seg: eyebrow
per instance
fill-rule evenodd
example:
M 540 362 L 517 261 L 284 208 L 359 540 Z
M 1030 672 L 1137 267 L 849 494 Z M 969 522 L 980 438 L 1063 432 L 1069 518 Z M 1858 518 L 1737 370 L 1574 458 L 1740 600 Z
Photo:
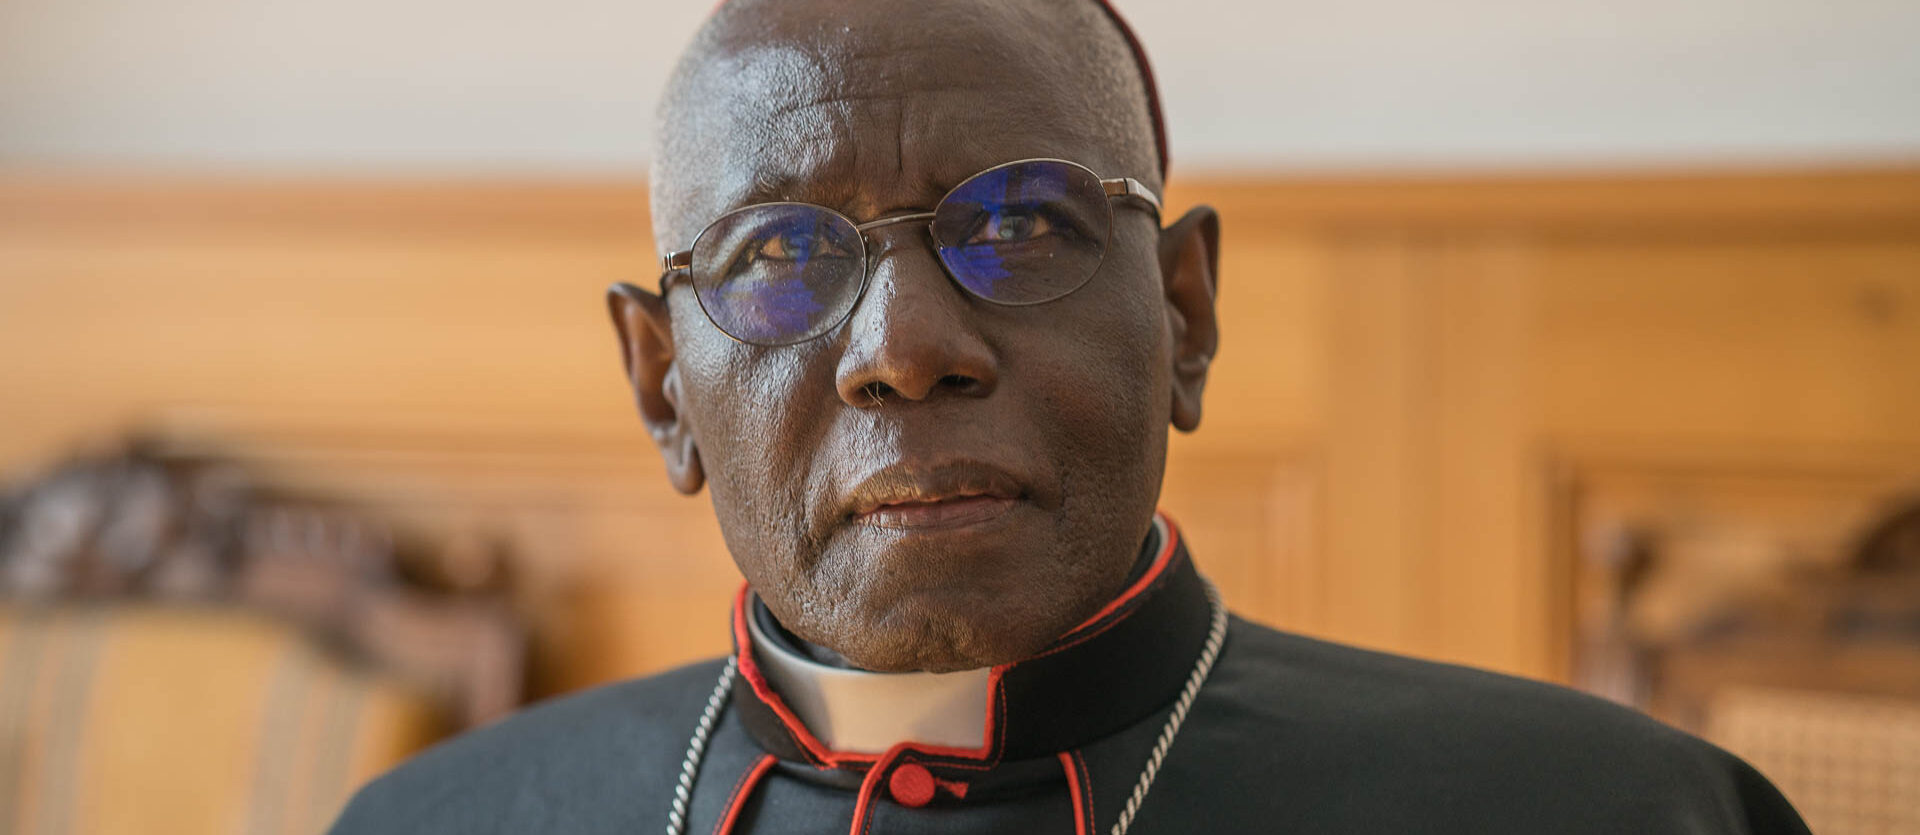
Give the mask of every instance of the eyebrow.
M 761 172 L 754 175 L 748 188 L 722 206 L 722 212 L 757 204 L 777 202 L 802 202 L 841 210 L 856 199 L 859 189 L 854 183 L 830 184 L 836 177 L 806 176 L 796 173 L 775 173 Z
M 863 205 L 862 188 L 858 182 L 835 177 L 805 177 L 795 174 L 755 176 L 753 185 L 722 207 L 722 212 L 759 204 L 779 202 L 799 202 L 825 207 L 841 213 L 858 224 L 906 212 L 931 211 L 935 203 L 960 180 L 951 183 L 931 182 L 916 184 L 915 188 L 927 191 L 925 198 L 910 204 L 894 205 L 894 200 L 878 206 Z

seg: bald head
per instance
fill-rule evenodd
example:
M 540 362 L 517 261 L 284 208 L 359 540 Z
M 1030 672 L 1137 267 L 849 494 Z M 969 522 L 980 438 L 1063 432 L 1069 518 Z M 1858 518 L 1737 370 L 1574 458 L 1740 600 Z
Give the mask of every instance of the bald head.
M 651 181 L 656 240 L 663 251 L 685 248 L 703 225 L 727 209 L 753 202 L 795 199 L 839 208 L 860 220 L 891 209 L 928 206 L 957 181 L 994 164 L 1025 157 L 1060 157 L 1085 163 L 1106 176 L 1133 176 L 1159 189 L 1159 167 L 1148 90 L 1126 37 L 1095 0 L 941 0 L 906 4 L 884 0 L 728 0 L 710 19 L 681 58 L 662 100 Z

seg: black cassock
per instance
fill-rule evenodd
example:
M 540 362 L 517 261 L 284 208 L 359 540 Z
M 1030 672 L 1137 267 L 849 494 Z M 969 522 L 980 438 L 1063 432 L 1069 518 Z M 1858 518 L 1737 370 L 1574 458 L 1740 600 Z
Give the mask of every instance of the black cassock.
M 1738 757 L 1632 711 L 1565 688 L 1453 666 L 1370 652 L 1284 633 L 1233 618 L 1217 662 L 1167 753 L 1129 831 L 1136 833 L 1806 833 L 1806 826 L 1773 786 Z M 687 812 L 686 833 L 1109 833 L 1125 806 L 1207 639 L 1211 612 L 1206 589 L 1176 532 L 1151 548 L 1127 593 L 1041 655 L 994 671 L 984 741 L 974 750 L 899 746 L 879 756 L 831 751 L 812 736 L 774 693 L 748 650 L 701 762 Z M 430 749 L 362 790 L 336 822 L 336 834 L 664 833 L 691 737 L 724 666 L 716 660 L 563 698 Z M 746 620 L 756 602 L 743 590 L 733 610 L 736 647 L 752 647 Z

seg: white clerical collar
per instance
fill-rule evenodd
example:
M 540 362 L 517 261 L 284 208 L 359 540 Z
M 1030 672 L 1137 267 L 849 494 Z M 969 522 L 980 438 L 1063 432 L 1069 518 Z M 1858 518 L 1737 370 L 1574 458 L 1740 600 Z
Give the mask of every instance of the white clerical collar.
M 984 744 L 991 669 L 985 668 L 949 673 L 882 673 L 831 666 L 808 657 L 766 634 L 760 619 L 750 612 L 746 618 L 755 657 L 774 689 L 816 738 L 831 750 L 878 755 L 905 741 L 940 747 L 973 748 Z M 1155 554 L 1167 535 L 1163 521 L 1156 516 L 1144 551 Z
M 758 617 L 747 617 L 757 660 L 772 685 L 813 735 L 832 750 L 860 753 L 881 753 L 903 741 L 928 745 L 971 748 L 983 744 L 990 668 L 948 673 L 883 673 L 828 666 L 798 653 L 766 635 Z

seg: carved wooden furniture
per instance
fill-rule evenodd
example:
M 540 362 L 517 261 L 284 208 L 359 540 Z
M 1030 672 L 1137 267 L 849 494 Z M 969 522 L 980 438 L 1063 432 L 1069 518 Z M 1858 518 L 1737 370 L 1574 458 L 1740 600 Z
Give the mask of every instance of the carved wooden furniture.
M 1898 464 L 1861 458 L 1820 462 L 1805 467 L 1589 467 L 1574 470 L 1566 483 L 1567 538 L 1572 553 L 1574 683 L 1634 705 L 1721 744 L 1748 759 L 1779 785 L 1818 832 L 1858 835 L 1920 831 L 1920 494 Z
M 0 504 L 0 826 L 15 831 L 117 833 L 312 833 L 325 827 L 352 789 L 438 737 L 501 715 L 519 705 L 524 675 L 522 630 L 506 599 L 500 555 L 416 541 L 367 509 L 270 488 L 230 460 L 165 453 L 160 446 L 137 446 L 123 453 L 75 460 L 13 490 Z

